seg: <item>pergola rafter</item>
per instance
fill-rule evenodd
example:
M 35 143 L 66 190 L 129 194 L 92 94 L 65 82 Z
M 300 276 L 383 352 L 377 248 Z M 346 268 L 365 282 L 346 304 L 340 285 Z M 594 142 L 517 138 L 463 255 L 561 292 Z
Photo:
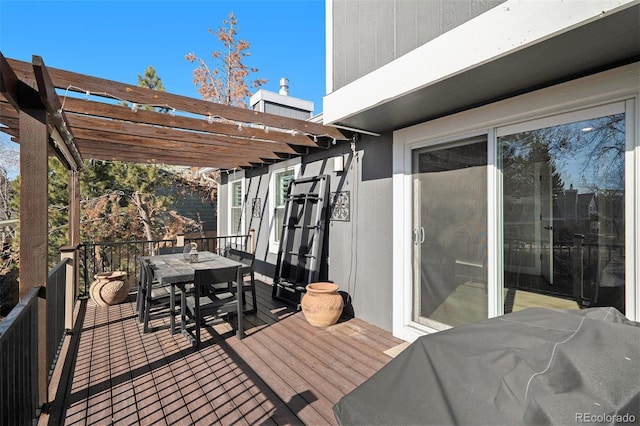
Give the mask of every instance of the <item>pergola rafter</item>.
M 146 163 L 160 163 L 172 165 L 187 165 L 227 169 L 257 167 L 279 159 L 327 146 L 334 140 L 346 140 L 345 136 L 339 129 L 317 123 L 244 109 L 181 96 L 44 66 L 42 58 L 34 57 L 34 64 L 7 58 L 7 63 L 21 83 L 38 89 L 46 103 L 46 109 L 54 128 L 65 130 L 62 135 L 73 158 L 78 157 Z M 0 122 L 9 128 L 2 130 L 14 136 L 15 142 L 20 142 L 14 115 L 9 110 L 9 100 L 0 100 Z M 144 110 L 143 105 L 161 108 L 172 113 Z M 77 98 L 78 94 L 89 95 L 89 99 Z M 71 139 L 76 146 L 68 146 Z

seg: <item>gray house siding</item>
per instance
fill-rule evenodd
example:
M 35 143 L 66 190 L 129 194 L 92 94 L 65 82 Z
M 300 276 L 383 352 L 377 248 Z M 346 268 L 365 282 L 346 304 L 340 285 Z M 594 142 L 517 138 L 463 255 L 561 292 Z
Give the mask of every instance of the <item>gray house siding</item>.
M 388 63 L 410 51 L 504 2 L 503 0 L 336 0 L 332 2 L 333 12 L 332 20 L 333 30 L 333 91 L 338 89 L 366 74 Z
M 216 205 L 211 203 L 208 199 L 204 198 L 199 194 L 177 182 L 173 182 L 171 186 L 164 188 L 159 188 L 157 192 L 160 195 L 170 196 L 174 198 L 174 203 L 170 206 L 170 210 L 175 210 L 177 214 L 192 220 L 197 223 L 202 227 L 200 231 L 196 232 L 191 231 L 187 232 L 187 236 L 207 236 L 211 237 L 216 236 L 217 228 L 216 209 Z
M 293 118 L 305 120 L 311 118 L 311 113 L 302 109 L 298 109 L 267 102 L 265 102 L 264 107 L 264 112 L 283 116 Z
M 320 278 L 334 282 L 351 297 L 353 314 L 386 330 L 392 330 L 392 312 L 390 305 L 392 298 L 392 259 L 390 252 L 392 233 L 392 170 L 391 135 L 377 137 L 364 136 L 355 143 L 355 155 L 351 150 L 350 143 L 341 143 L 329 149 L 304 156 L 300 160 L 300 178 L 325 174 L 330 175 L 330 192 L 348 192 L 349 198 L 348 218 L 344 215 L 338 220 L 330 220 L 326 228 L 325 245 Z M 273 278 L 278 255 L 269 250 L 270 223 L 269 186 L 270 177 L 269 166 L 245 171 L 245 230 L 254 229 L 256 234 L 255 267 L 258 273 Z M 232 177 L 223 174 L 223 184 L 220 190 L 220 234 L 226 234 L 228 229 L 228 182 Z M 344 172 L 333 172 L 333 158 L 341 155 L 344 159 Z M 253 217 L 251 210 L 255 198 L 260 199 L 260 217 Z M 270 168 L 278 169 L 277 163 Z

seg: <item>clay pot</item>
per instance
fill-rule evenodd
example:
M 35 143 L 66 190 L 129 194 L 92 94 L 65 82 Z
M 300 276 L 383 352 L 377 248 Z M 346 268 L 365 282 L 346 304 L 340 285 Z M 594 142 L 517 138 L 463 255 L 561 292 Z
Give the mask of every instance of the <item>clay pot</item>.
M 123 271 L 114 271 L 112 272 L 105 272 L 99 273 L 94 276 L 95 280 L 90 287 L 89 293 L 93 301 L 99 306 L 108 306 L 120 303 L 126 299 L 131 289 L 131 283 L 126 278 L 127 274 Z
M 343 307 L 343 300 L 341 295 L 337 292 L 339 287 L 338 285 L 327 282 L 320 282 L 310 284 L 306 286 L 306 292 L 303 296 L 301 301 L 302 311 L 306 319 L 312 326 L 321 327 L 325 327 L 330 326 L 336 323 L 342 313 Z

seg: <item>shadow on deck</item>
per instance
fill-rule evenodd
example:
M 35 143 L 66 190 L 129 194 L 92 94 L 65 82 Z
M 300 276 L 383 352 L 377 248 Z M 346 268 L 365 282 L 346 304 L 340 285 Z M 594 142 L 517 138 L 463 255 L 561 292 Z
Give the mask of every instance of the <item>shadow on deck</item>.
M 201 347 L 196 351 L 181 334 L 171 336 L 168 331 L 168 319 L 154 321 L 155 332 L 144 334 L 137 320 L 134 297 L 122 304 L 105 308 L 96 307 L 91 301 L 81 301 L 77 309 L 79 329 L 70 339 L 69 350 L 77 356 L 68 356 L 61 376 L 71 375 L 68 386 L 58 391 L 51 405 L 50 414 L 42 416 L 40 424 L 63 424 L 74 425 L 97 424 L 275 424 L 337 424 L 331 408 L 337 401 L 376 372 L 391 359 L 384 351 L 403 343 L 389 333 L 356 318 L 343 321 L 325 329 L 309 326 L 301 313 L 284 303 L 271 299 L 271 285 L 257 281 L 258 313 L 246 316 L 246 337 L 239 341 L 230 327 L 220 326 L 203 330 Z

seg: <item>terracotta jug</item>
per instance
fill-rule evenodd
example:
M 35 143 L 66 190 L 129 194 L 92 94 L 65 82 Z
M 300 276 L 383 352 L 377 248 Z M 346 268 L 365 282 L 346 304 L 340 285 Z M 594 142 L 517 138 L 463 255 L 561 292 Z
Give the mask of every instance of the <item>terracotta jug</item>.
M 310 284 L 306 286 L 306 292 L 303 296 L 301 301 L 302 311 L 306 319 L 312 326 L 321 327 L 326 327 L 335 324 L 342 313 L 343 307 L 343 298 L 338 292 L 339 286 L 335 284 L 327 282 L 320 282 Z
M 89 293 L 93 301 L 99 306 L 108 306 L 120 303 L 126 299 L 131 289 L 131 285 L 130 281 L 126 279 L 127 274 L 123 271 L 115 271 L 111 272 L 105 272 L 99 273 L 94 276 L 95 280 L 91 285 Z

